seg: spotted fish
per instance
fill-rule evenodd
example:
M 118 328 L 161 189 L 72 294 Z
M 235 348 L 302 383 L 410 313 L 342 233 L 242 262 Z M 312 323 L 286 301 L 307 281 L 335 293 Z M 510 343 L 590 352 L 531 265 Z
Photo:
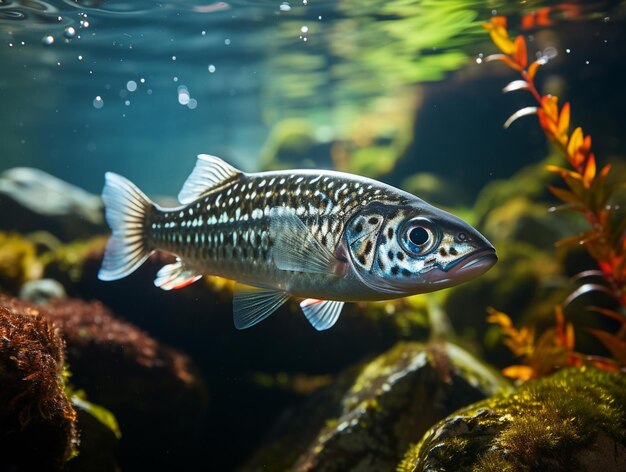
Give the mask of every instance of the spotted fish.
M 107 173 L 103 194 L 107 221 L 112 230 L 99 274 L 101 280 L 116 280 L 133 273 L 156 249 L 177 255 L 177 261 L 160 269 L 154 283 L 164 290 L 182 288 L 207 273 L 236 280 L 233 305 L 235 326 L 239 329 L 248 328 L 268 317 L 290 297 L 303 298 L 301 308 L 314 329 L 323 330 L 334 326 L 345 302 L 383 300 L 432 291 L 467 281 L 487 271 L 497 260 L 493 246 L 475 229 L 460 219 L 406 192 L 377 181 L 345 173 L 317 170 L 298 170 L 245 174 L 216 157 L 202 154 L 178 196 L 181 207 L 163 208 L 153 203 L 130 181 L 114 173 Z

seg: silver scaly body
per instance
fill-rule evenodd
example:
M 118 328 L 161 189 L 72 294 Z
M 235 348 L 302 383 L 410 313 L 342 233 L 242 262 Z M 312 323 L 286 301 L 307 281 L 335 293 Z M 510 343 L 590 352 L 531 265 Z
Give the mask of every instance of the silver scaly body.
M 456 284 L 486 271 L 496 260 L 492 246 L 475 230 L 461 220 L 428 204 L 415 196 L 377 181 L 344 173 L 315 170 L 301 170 L 245 174 L 212 156 L 200 155 L 195 168 L 179 195 L 182 207 L 162 209 L 151 202 L 131 182 L 109 172 L 103 195 L 107 210 L 107 219 L 113 231 L 100 274 L 102 280 L 117 280 L 133 271 L 156 249 L 176 254 L 178 262 L 163 267 L 154 283 L 164 289 L 180 288 L 207 274 L 222 276 L 252 287 L 237 286 L 235 296 L 235 323 L 238 328 L 248 327 L 267 317 L 290 296 L 306 298 L 301 306 L 314 327 L 327 330 L 337 319 L 344 301 L 381 300 L 430 291 Z

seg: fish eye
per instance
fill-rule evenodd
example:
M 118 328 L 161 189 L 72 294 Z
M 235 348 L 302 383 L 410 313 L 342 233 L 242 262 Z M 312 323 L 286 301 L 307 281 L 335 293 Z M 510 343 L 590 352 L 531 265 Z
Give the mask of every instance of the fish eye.
M 437 236 L 432 224 L 430 221 L 424 218 L 416 218 L 406 222 L 404 229 L 400 234 L 401 242 L 408 251 L 416 255 L 423 255 L 431 251 L 436 245 Z
M 410 229 L 408 233 L 408 238 L 411 243 L 417 246 L 421 246 L 427 243 L 431 235 L 429 233 L 425 228 L 420 226 L 417 226 Z

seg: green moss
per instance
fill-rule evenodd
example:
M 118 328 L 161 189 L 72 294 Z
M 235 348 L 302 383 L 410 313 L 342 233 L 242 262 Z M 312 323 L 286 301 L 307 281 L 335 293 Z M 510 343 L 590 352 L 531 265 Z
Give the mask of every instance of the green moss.
M 623 451 L 626 444 L 626 376 L 588 368 L 564 370 L 553 376 L 524 384 L 516 393 L 497 395 L 461 410 L 436 425 L 427 433 L 419 444 L 409 449 L 398 469 L 403 472 L 431 469 L 485 472 L 512 470 L 575 470 L 583 468 L 585 451 L 598 449 L 599 438 L 609 438 L 603 442 Z
M 42 268 L 40 263 L 37 260 L 37 253 L 35 244 L 19 235 L 14 233 L 10 233 L 0 232 L 0 288 L 12 292 L 17 291 L 21 285 L 27 281 L 40 277 Z
M 85 260 L 91 255 L 100 252 L 105 246 L 107 239 L 106 237 L 99 236 L 86 240 L 81 240 L 60 246 L 49 252 L 44 253 L 40 258 L 41 263 L 46 267 L 46 271 L 48 275 L 52 275 L 62 280 L 68 276 L 71 282 L 76 282 L 81 279 Z M 64 277 L 59 276 L 63 273 Z

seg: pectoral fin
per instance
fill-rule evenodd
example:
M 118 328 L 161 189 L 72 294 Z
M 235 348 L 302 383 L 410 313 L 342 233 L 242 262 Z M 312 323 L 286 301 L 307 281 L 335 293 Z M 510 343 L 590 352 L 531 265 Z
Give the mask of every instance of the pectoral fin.
M 242 330 L 250 327 L 264 320 L 286 302 L 289 297 L 287 293 L 275 290 L 259 288 L 240 284 L 236 284 L 234 289 L 233 308 L 234 324 L 237 329 Z
M 306 299 L 300 303 L 300 306 L 308 320 L 315 329 L 319 331 L 325 330 L 330 328 L 335 324 L 338 319 L 344 304 L 344 302 L 313 299 Z
M 276 207 L 270 210 L 270 236 L 274 242 L 272 253 L 273 261 L 279 269 L 289 271 L 316 273 L 335 276 L 342 274 L 345 269 L 345 263 L 339 260 L 324 246 L 314 238 L 305 224 L 296 214 L 292 208 Z

